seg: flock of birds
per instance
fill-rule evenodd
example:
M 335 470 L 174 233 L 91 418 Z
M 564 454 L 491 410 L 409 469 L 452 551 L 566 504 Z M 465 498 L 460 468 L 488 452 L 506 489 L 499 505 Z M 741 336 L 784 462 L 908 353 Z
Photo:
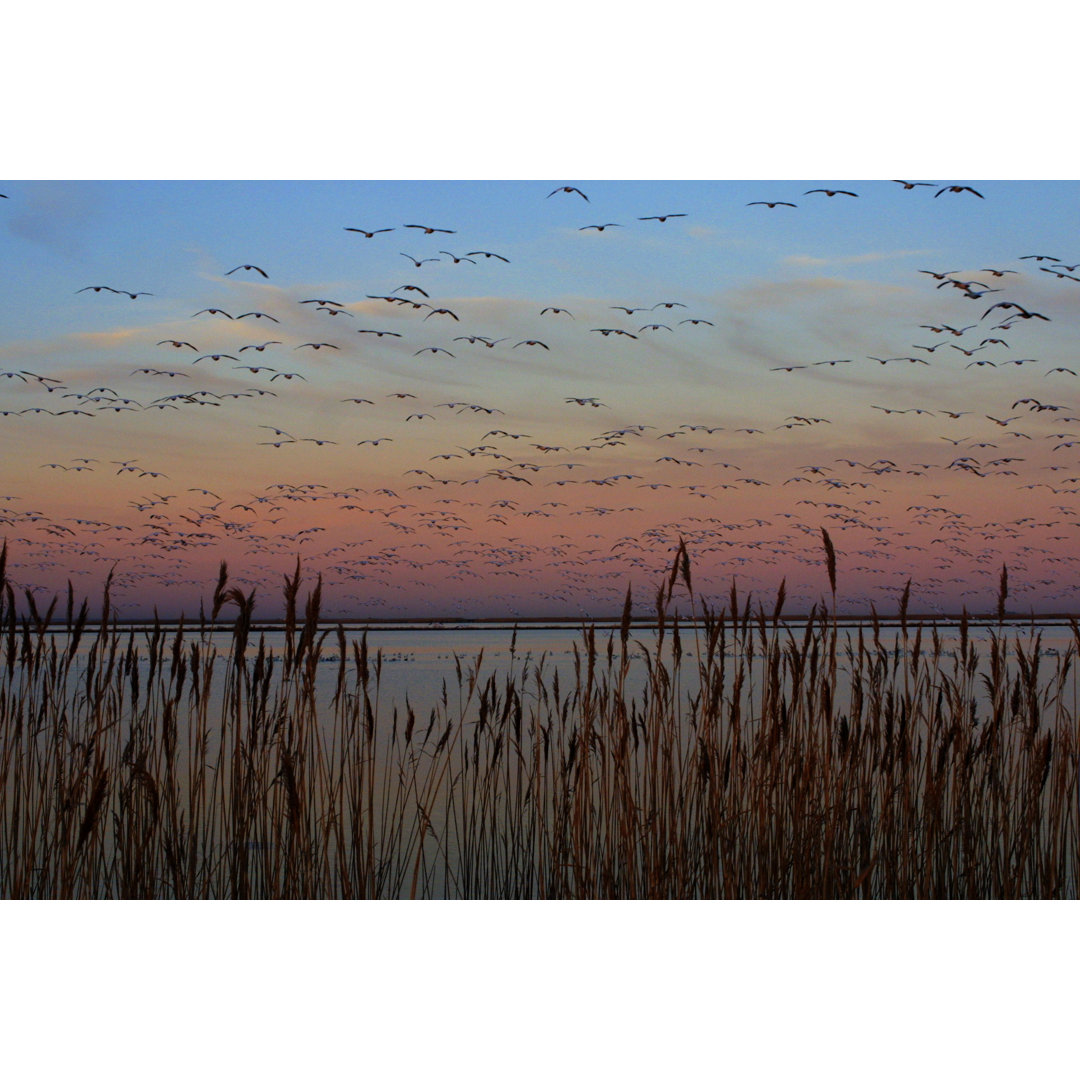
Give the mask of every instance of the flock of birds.
M 385 244 L 394 232 L 448 248 L 383 253 L 383 266 L 404 257 L 413 279 L 339 297 L 302 295 L 261 258 L 219 271 L 220 295 L 179 319 L 153 321 L 135 345 L 169 360 L 83 372 L 45 363 L 0 371 L 0 432 L 6 451 L 0 491 L 0 530 L 9 542 L 9 572 L 30 593 L 52 594 L 65 580 L 114 571 L 121 609 L 187 607 L 226 557 L 237 579 L 270 599 L 297 557 L 324 576 L 328 609 L 342 616 L 585 615 L 616 611 L 631 581 L 643 605 L 681 539 L 686 542 L 700 591 L 723 596 L 732 579 L 765 592 L 786 577 L 789 594 L 807 605 L 822 592 L 820 530 L 827 527 L 844 559 L 848 607 L 888 609 L 910 574 L 917 576 L 919 601 L 930 609 L 989 606 L 1002 561 L 1010 561 L 1014 600 L 1026 594 L 1057 610 L 1074 606 L 1080 451 L 1079 415 L 1058 387 L 1080 368 L 1033 358 L 1038 328 L 1054 320 L 1028 299 L 1038 279 L 1071 289 L 1080 265 L 1046 253 L 1017 255 L 1015 266 L 918 270 L 930 311 L 946 300 L 957 316 L 911 322 L 912 341 L 895 355 L 834 355 L 761 367 L 763 379 L 830 378 L 833 401 L 843 401 L 852 373 L 947 368 L 950 376 L 1016 369 L 995 391 L 993 412 L 942 399 L 942 385 L 884 383 L 853 434 L 807 407 L 769 414 L 786 389 L 735 401 L 697 374 L 693 414 L 682 422 L 627 414 L 618 373 L 621 350 L 643 348 L 676 364 L 710 356 L 727 316 L 689 297 L 603 303 L 546 295 L 513 333 L 484 321 L 483 295 L 439 296 L 421 275 L 427 265 L 508 267 L 513 255 L 457 242 L 459 227 L 415 223 L 342 226 L 346 243 Z M 94 304 L 153 302 L 156 292 L 115 284 L 73 282 L 72 295 Z M 986 199 L 967 185 L 894 180 L 903 192 L 936 187 L 939 195 Z M 637 215 L 642 228 L 676 228 L 686 212 Z M 431 393 L 444 384 L 482 387 L 483 401 Z M 563 184 L 538 199 L 592 200 L 582 188 Z M 856 191 L 814 187 L 805 197 L 858 199 Z M 628 227 L 603 221 L 571 227 L 584 234 Z M 817 382 L 793 393 L 800 402 L 822 400 Z M 747 206 L 799 208 L 788 199 L 759 199 Z M 493 369 L 512 374 L 518 390 L 504 393 Z M 599 343 L 610 366 L 585 369 Z M 49 417 L 83 425 L 60 433 Z M 205 449 L 216 445 L 222 461 L 207 463 Z

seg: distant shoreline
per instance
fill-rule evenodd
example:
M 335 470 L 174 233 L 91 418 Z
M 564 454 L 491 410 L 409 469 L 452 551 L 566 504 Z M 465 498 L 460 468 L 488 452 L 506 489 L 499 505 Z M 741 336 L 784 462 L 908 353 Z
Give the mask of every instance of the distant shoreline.
M 615 615 L 591 618 L 499 617 L 475 618 L 416 619 L 400 618 L 375 620 L 340 618 L 320 618 L 319 625 L 322 630 L 334 630 L 339 626 L 346 632 L 394 632 L 488 630 L 504 631 L 531 630 L 620 629 L 620 618 Z M 1010 628 L 1059 626 L 1068 627 L 1072 621 L 1080 622 L 1080 614 L 1052 614 L 1042 615 L 1006 613 L 1002 620 L 995 614 L 976 615 L 968 613 L 965 620 L 970 627 L 1000 626 Z M 197 619 L 177 618 L 159 618 L 155 624 L 163 629 L 198 629 L 202 625 L 213 632 L 232 632 L 233 621 L 201 622 Z M 962 614 L 907 615 L 908 629 L 958 626 L 965 618 Z M 804 626 L 810 616 L 806 614 L 781 616 L 777 621 L 767 614 L 766 625 L 787 628 Z M 109 624 L 121 630 L 151 630 L 155 625 L 154 619 L 117 619 Z M 836 625 L 847 628 L 874 625 L 874 618 L 871 614 L 836 616 Z M 252 622 L 248 633 L 271 633 L 284 631 L 284 620 L 265 620 Z M 631 619 L 630 632 L 658 630 L 658 622 L 654 619 Z M 879 616 L 876 624 L 883 629 L 902 629 L 903 623 L 899 615 Z M 704 620 L 679 617 L 678 622 L 681 628 L 701 627 Z M 51 633 L 65 633 L 68 627 L 55 622 L 45 630 Z M 88 620 L 84 630 L 100 629 L 100 622 Z M 665 620 L 665 628 L 672 628 L 675 622 L 674 618 Z M 757 617 L 752 613 L 749 621 L 756 625 Z M 733 619 L 726 618 L 727 625 L 732 625 Z

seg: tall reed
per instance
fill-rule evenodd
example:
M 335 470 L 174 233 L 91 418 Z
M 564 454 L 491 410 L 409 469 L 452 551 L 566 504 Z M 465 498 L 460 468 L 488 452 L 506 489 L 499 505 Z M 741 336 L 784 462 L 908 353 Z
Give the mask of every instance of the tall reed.
M 157 620 L 139 632 L 119 626 L 105 589 L 101 622 L 93 627 L 71 592 L 42 611 L 31 593 L 17 599 L 0 552 L 0 896 L 21 898 L 1001 898 L 1077 896 L 1078 831 L 1077 622 L 1064 655 L 1046 654 L 1038 632 L 1010 634 L 1003 622 L 1008 575 L 1001 573 L 997 623 L 982 656 L 965 614 L 954 647 L 945 647 L 939 626 L 909 620 L 907 587 L 891 640 L 874 612 L 870 624 L 841 633 L 836 616 L 836 553 L 823 529 L 831 598 L 797 624 L 783 621 L 784 585 L 769 612 L 734 591 L 720 608 L 695 595 L 687 547 L 681 541 L 656 597 L 655 621 L 646 633 L 635 629 L 629 589 L 617 630 L 583 626 L 567 673 L 549 657 L 518 656 L 496 669 L 457 658 L 437 700 L 418 716 L 411 701 L 386 701 L 382 655 L 321 618 L 322 580 L 303 597 L 300 565 L 284 582 L 286 619 L 276 648 L 254 626 L 255 595 L 231 586 L 223 563 L 209 616 L 168 629 Z

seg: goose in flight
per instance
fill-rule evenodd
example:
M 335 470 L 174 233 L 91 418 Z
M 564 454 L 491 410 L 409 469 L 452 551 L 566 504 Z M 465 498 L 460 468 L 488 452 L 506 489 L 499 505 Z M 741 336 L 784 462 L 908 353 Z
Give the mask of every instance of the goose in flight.
M 226 276 L 230 275 L 240 270 L 253 271 L 257 271 L 263 278 L 268 278 L 268 274 L 261 268 L 252 264 L 243 264 L 236 267 L 226 273 Z
M 946 192 L 957 193 L 968 192 L 982 199 L 985 197 L 969 186 L 957 185 L 946 185 L 937 191 L 934 197 L 937 198 L 941 194 Z
M 363 235 L 367 238 L 372 238 L 377 234 L 393 231 L 393 228 L 384 228 L 372 230 L 368 230 L 357 227 L 345 227 L 345 231 L 349 231 L 359 233 Z
M 416 224 L 409 224 L 402 227 L 422 230 L 425 235 L 431 235 L 435 233 L 450 234 L 454 234 L 456 230 L 445 229 Z
M 832 189 L 811 189 L 803 194 L 822 193 L 831 198 L 832 197 L 839 194 L 854 197 L 859 197 L 854 193 L 849 191 Z
M 892 182 L 900 184 L 904 190 L 912 190 L 917 187 L 921 186 L 925 186 L 929 187 L 934 186 L 932 183 L 926 182 L 912 182 L 901 180 L 893 180 Z
M 652 220 L 656 220 L 662 223 L 666 222 L 670 218 L 674 218 L 687 216 L 687 213 L 670 213 L 662 215 L 656 215 L 643 217 L 639 217 L 638 220 L 645 221 Z
M 754 201 L 746 204 L 747 206 L 760 205 L 764 205 L 770 208 L 774 208 L 778 206 L 786 206 L 795 208 L 797 204 L 781 201 Z
M 985 318 L 992 311 L 998 308 L 1009 310 L 1015 310 L 1015 314 L 1008 317 L 1011 318 L 1021 318 L 1025 319 L 1038 318 L 1044 321 L 1052 321 L 1047 317 L 1039 313 L 1029 311 L 1017 303 L 1006 301 L 1001 301 L 989 307 L 982 317 Z
M 418 259 L 404 252 L 398 253 L 410 260 L 416 268 L 420 268 L 424 263 L 429 262 L 442 261 L 437 258 L 431 257 L 423 259 Z
M 578 188 L 567 185 L 558 187 L 549 193 L 545 198 L 549 198 L 558 193 L 575 193 L 581 196 L 586 201 L 590 201 L 589 200 L 586 194 Z

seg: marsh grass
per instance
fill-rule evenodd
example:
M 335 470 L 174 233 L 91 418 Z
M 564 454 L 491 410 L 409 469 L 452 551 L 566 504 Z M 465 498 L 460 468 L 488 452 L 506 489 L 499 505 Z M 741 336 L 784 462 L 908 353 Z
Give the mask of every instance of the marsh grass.
M 840 633 L 836 618 L 836 555 L 823 529 L 832 605 L 816 607 L 798 627 L 781 621 L 783 584 L 770 614 L 735 593 L 717 610 L 695 596 L 687 550 L 681 542 L 656 598 L 655 633 L 646 644 L 634 636 L 629 590 L 618 630 L 605 636 L 586 624 L 572 654 L 572 678 L 531 657 L 498 672 L 459 659 L 427 715 L 382 694 L 382 655 L 320 620 L 321 580 L 301 602 L 301 567 L 285 580 L 284 648 L 253 637 L 254 596 L 231 586 L 223 563 L 209 616 L 176 628 L 122 629 L 111 612 L 107 582 L 101 619 L 93 628 L 71 592 L 42 612 L 29 592 L 20 606 L 0 556 L 0 895 L 9 898 L 1076 898 L 1078 850 L 1077 623 L 1065 654 L 1046 656 L 1038 633 L 1010 638 L 1003 625 L 1007 578 L 1002 571 L 996 626 L 982 655 L 962 619 L 958 644 L 945 649 L 937 628 L 908 620 L 909 587 L 900 599 L 900 631 L 887 640 L 875 613 L 871 625 Z M 215 644 L 223 613 L 234 615 L 227 649 Z M 689 622 L 671 611 L 689 605 Z

